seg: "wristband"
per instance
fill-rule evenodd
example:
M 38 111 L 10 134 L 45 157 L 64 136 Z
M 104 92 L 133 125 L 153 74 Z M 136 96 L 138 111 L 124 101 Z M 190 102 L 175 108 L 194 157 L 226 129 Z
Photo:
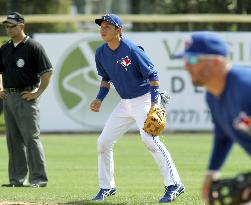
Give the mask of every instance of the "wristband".
M 103 101 L 107 94 L 108 94 L 109 90 L 109 88 L 105 87 L 100 87 L 99 93 L 97 95 L 96 99 L 101 100 L 99 101 Z
M 151 102 L 157 104 L 158 104 L 159 92 L 159 86 L 150 86 L 151 98 Z

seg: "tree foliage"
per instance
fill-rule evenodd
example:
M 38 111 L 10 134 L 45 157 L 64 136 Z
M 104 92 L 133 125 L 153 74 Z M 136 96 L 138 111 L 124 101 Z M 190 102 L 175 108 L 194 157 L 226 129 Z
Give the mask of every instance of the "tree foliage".
M 123 0 L 124 5 L 128 5 L 132 9 L 127 13 L 140 14 L 251 14 L 251 4 L 249 0 Z M 69 14 L 72 4 L 75 5 L 78 12 L 83 14 L 85 11 L 85 6 L 89 5 L 87 0 L 48 0 L 44 1 L 40 0 L 0 0 L 0 14 L 5 15 L 10 11 L 18 11 L 23 14 L 49 14 Z M 132 31 L 181 31 L 204 30 L 227 31 L 251 31 L 251 25 L 247 23 L 172 23 L 133 23 Z M 54 23 L 52 24 L 44 23 L 42 24 L 27 24 L 26 29 L 29 33 L 48 32 L 73 32 L 77 30 L 77 25 L 74 23 Z M 102 0 L 93 0 L 92 8 L 92 12 L 100 13 L 99 7 L 93 2 L 95 2 L 100 4 Z M 117 8 L 121 1 L 115 0 L 110 0 L 112 3 L 112 8 Z M 114 13 L 119 13 L 122 11 L 114 9 Z M 0 33 L 4 32 L 3 28 Z M 125 1 L 129 4 L 126 4 Z
M 6 15 L 10 12 L 13 11 L 17 11 L 24 15 L 29 14 L 68 14 L 70 10 L 71 2 L 70 0 L 48 0 L 44 1 L 40 0 L 0 0 L 0 11 L 1 15 Z M 76 31 L 76 28 L 74 24 L 70 23 L 60 23 L 54 24 L 44 23 L 40 23 L 38 24 L 26 24 L 26 29 L 29 33 L 56 32 L 63 32 Z
M 132 6 L 132 12 L 136 14 L 138 13 L 145 14 L 246 14 L 251 13 L 251 7 L 250 0 L 222 0 L 224 1 L 216 0 L 136 0 L 138 1 L 131 0 Z M 159 30 L 160 31 L 180 31 L 203 30 L 230 31 L 250 31 L 251 27 L 249 24 L 222 23 L 177 23 L 173 24 L 161 23 L 156 23 L 144 24 L 136 23 L 132 26 L 134 31 L 140 31 L 144 30 L 153 31 Z

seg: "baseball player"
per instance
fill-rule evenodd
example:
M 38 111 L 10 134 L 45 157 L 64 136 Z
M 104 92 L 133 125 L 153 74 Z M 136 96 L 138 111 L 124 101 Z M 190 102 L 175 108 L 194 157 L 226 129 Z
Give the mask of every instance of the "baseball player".
M 100 190 L 93 200 L 103 201 L 106 197 L 116 194 L 116 189 L 114 175 L 113 146 L 118 139 L 127 131 L 132 124 L 136 122 L 139 129 L 142 140 L 152 155 L 159 167 L 164 179 L 165 190 L 165 194 L 159 201 L 163 203 L 170 202 L 183 193 L 185 188 L 182 183 L 172 159 L 164 144 L 160 140 L 158 136 L 154 137 L 146 133 L 143 129 L 145 120 L 150 107 L 158 103 L 159 95 L 159 79 L 158 74 L 149 58 L 146 55 L 142 48 L 126 38 L 122 37 L 122 22 L 119 17 L 113 14 L 107 14 L 94 21 L 100 26 L 100 34 L 105 43 L 100 46 L 96 51 L 95 59 L 98 73 L 102 78 L 99 91 L 95 100 L 91 101 L 90 108 L 93 112 L 99 112 L 102 102 L 108 93 L 112 83 L 120 96 L 121 100 L 115 108 L 108 119 L 102 132 L 97 141 L 98 157 L 98 173 Z
M 234 143 L 237 143 L 251 156 L 251 82 L 251 69 L 244 66 L 234 65 L 227 59 L 228 53 L 228 49 L 226 44 L 219 34 L 212 32 L 194 32 L 186 43 L 185 52 L 176 57 L 183 57 L 185 62 L 185 66 L 191 77 L 192 83 L 196 86 L 203 86 L 207 89 L 206 96 L 206 100 L 211 111 L 213 123 L 214 123 L 214 141 L 210 161 L 203 185 L 202 192 L 202 196 L 207 202 L 210 188 L 214 179 L 218 177 L 220 168 L 221 168 Z
M 48 180 L 46 169 L 44 149 L 39 138 L 40 131 L 39 126 L 39 98 L 48 85 L 52 74 L 52 66 L 44 50 L 40 44 L 32 39 L 24 33 L 24 29 L 25 23 L 24 18 L 19 12 L 12 12 L 7 17 L 3 24 L 10 39 L 7 43 L 2 46 L 0 50 L 0 72 L 3 79 L 3 84 L 0 90 L 0 96 L 3 100 L 3 104 L 6 127 L 6 134 L 9 157 L 9 184 L 3 184 L 4 187 L 23 187 L 28 174 L 29 187 L 46 187 Z

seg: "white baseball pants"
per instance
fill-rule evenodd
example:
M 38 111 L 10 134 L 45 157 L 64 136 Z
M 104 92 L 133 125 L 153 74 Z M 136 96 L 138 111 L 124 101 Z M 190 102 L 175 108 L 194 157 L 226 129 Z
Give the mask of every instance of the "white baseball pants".
M 140 131 L 141 138 L 144 143 L 152 155 L 159 167 L 164 179 L 164 185 L 167 186 L 174 185 L 180 182 L 180 178 L 178 174 L 177 170 L 169 153 L 164 144 L 160 141 L 159 137 L 153 137 L 145 132 L 142 128 L 144 127 L 144 122 L 151 105 L 150 95 L 149 93 L 142 96 L 136 98 L 130 99 L 122 99 L 119 103 L 115 108 L 108 119 L 102 132 L 98 139 L 97 143 L 98 155 L 98 168 L 99 184 L 100 188 L 106 189 L 115 188 L 114 169 L 113 150 L 113 146 L 120 137 L 129 129 L 132 124 L 136 121 L 138 127 Z

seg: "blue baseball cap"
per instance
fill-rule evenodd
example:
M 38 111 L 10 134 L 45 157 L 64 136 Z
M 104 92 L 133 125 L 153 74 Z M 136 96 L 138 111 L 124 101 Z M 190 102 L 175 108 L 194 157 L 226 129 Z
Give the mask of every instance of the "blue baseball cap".
M 191 34 L 191 38 L 185 42 L 185 49 L 182 53 L 174 55 L 173 57 L 176 58 L 183 58 L 184 56 L 195 55 L 218 55 L 226 57 L 228 54 L 228 50 L 227 45 L 220 35 L 214 32 L 205 31 L 201 31 L 199 32 L 195 32 Z
M 114 25 L 119 28 L 123 28 L 122 27 L 123 24 L 121 20 L 117 15 L 113 14 L 107 14 L 98 19 L 95 19 L 95 23 L 99 25 L 100 26 L 103 21 L 106 21 Z

